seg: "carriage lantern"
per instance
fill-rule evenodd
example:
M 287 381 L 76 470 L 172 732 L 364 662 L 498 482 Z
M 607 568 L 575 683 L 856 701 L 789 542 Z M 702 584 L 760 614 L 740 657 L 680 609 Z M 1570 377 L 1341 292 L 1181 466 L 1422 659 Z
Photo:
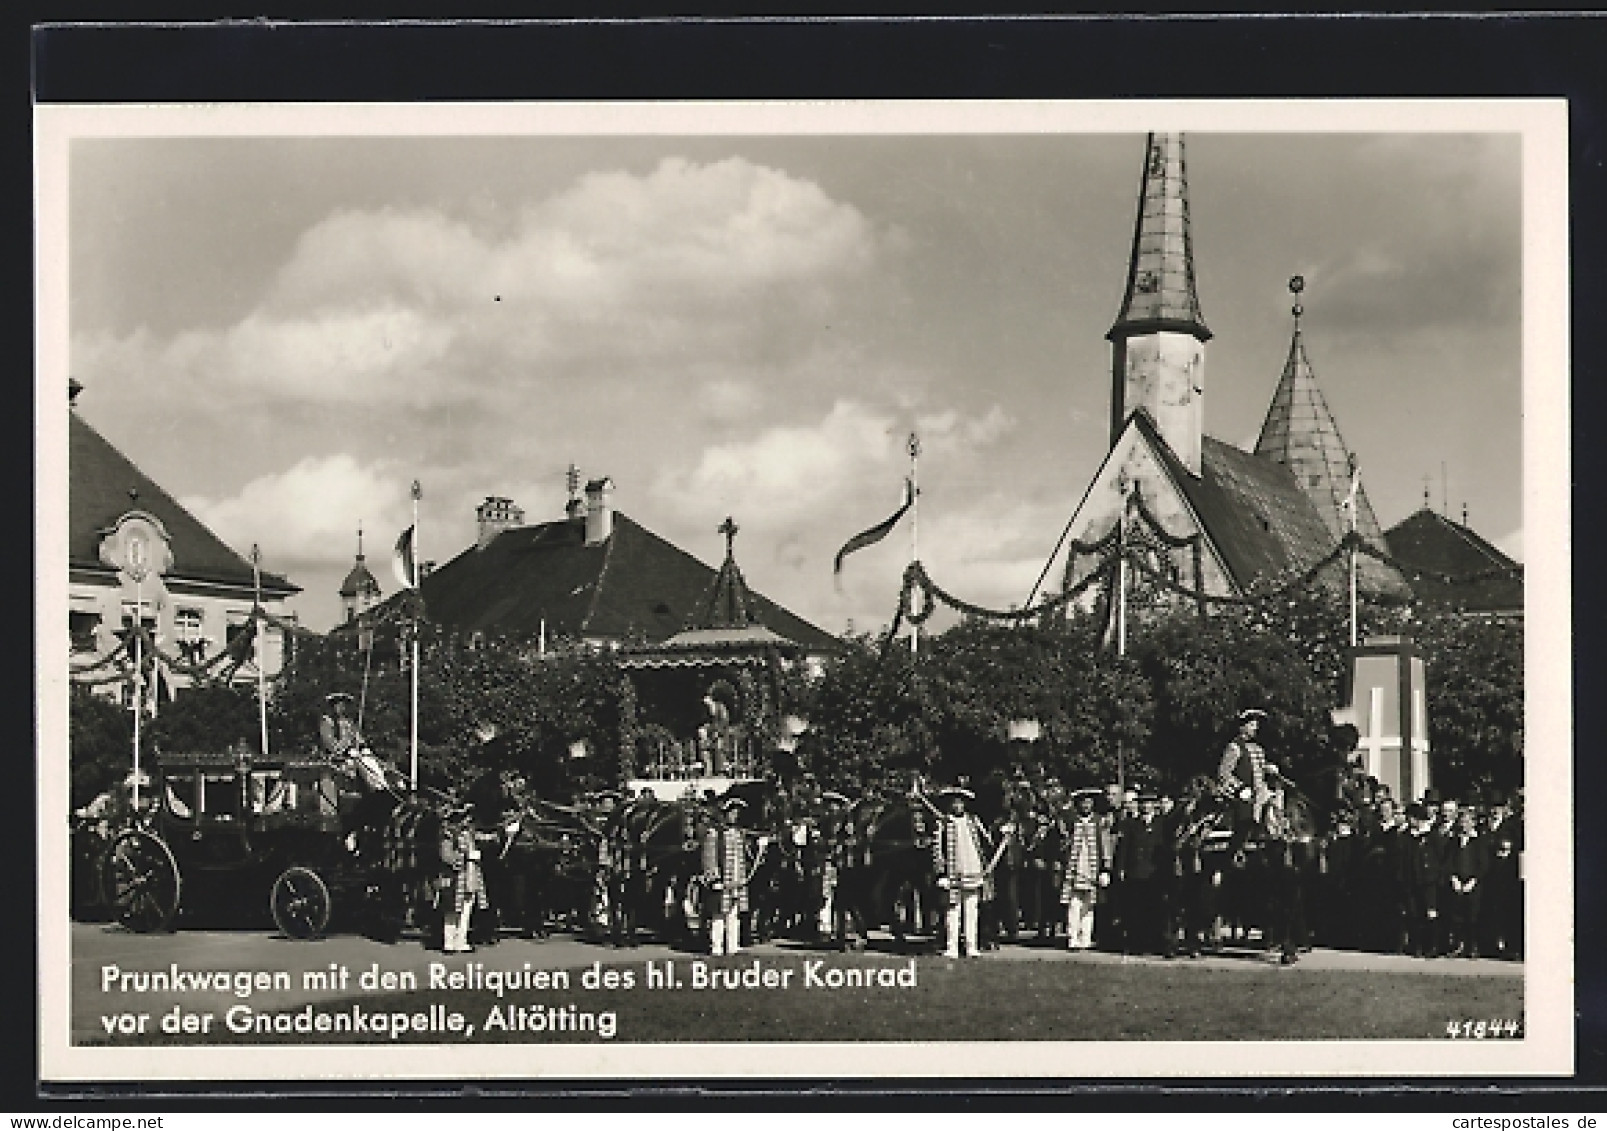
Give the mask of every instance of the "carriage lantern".
M 1007 737 L 1012 741 L 1036 742 L 1040 739 L 1042 730 L 1040 721 L 1035 718 L 1017 718 L 1009 720 L 1007 724 Z

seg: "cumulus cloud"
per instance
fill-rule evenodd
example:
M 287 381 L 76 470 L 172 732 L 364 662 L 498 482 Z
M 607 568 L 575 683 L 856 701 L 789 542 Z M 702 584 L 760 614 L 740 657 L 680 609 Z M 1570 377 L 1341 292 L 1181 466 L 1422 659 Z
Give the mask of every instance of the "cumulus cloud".
M 355 547 L 356 521 L 361 521 L 369 535 L 367 549 L 387 552 L 388 540 L 410 522 L 408 498 L 396 486 L 407 481 L 393 468 L 382 465 L 363 465 L 347 454 L 306 458 L 284 471 L 254 478 L 235 494 L 220 498 L 193 495 L 180 501 L 231 546 L 261 545 L 265 562 L 307 563 L 349 561 Z
M 901 502 L 907 469 L 908 406 L 887 407 L 843 397 L 812 421 L 773 425 L 743 440 L 710 444 L 685 463 L 664 468 L 650 490 L 653 510 L 672 519 L 665 533 L 680 536 L 687 547 L 712 546 L 713 517 L 732 512 L 743 529 L 737 552 L 751 584 L 763 591 L 787 594 L 790 607 L 834 631 L 850 620 L 862 630 L 889 620 L 908 553 L 909 520 L 883 545 L 856 556 L 835 581 L 831 569 L 833 552 L 850 535 L 887 517 Z M 964 481 L 973 475 L 981 456 L 1013 427 L 1012 418 L 996 405 L 976 414 L 945 408 L 916 416 L 915 426 L 923 441 L 923 493 L 928 499 L 921 523 L 922 556 L 943 585 L 968 599 L 999 608 L 1024 600 L 1052 543 L 1058 519 L 1039 506 L 972 490 Z
M 765 523 L 780 527 L 791 525 L 829 506 L 841 506 L 858 495 L 863 485 L 879 481 L 895 487 L 899 479 L 895 469 L 902 458 L 902 437 L 896 430 L 891 415 L 854 401 L 838 400 L 819 423 L 778 425 L 765 430 L 750 439 L 708 446 L 691 466 L 667 469 L 653 486 L 654 495 L 672 510 L 688 515 L 705 513 L 711 508 L 764 517 Z
M 592 172 L 552 197 L 530 203 L 498 229 L 433 211 L 341 211 L 303 232 L 254 310 L 231 326 L 187 331 L 163 340 L 141 331 L 122 337 L 83 337 L 74 363 L 97 374 L 192 388 L 221 384 L 268 402 L 437 405 L 477 398 L 494 406 L 518 388 L 611 375 L 641 381 L 717 364 L 743 368 L 756 379 L 777 372 L 831 320 L 862 307 L 865 287 L 875 288 L 874 268 L 898 245 L 898 238 L 811 182 L 736 157 L 705 166 L 670 157 L 648 173 Z M 746 407 L 734 385 L 714 386 L 715 408 L 730 414 Z

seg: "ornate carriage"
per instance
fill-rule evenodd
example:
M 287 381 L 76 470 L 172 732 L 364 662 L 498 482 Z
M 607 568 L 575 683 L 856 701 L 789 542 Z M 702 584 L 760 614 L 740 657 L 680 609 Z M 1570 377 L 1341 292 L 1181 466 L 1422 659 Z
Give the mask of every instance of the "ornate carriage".
M 353 828 L 350 797 L 341 795 L 334 768 L 323 760 L 300 758 L 252 759 L 232 754 L 163 754 L 156 760 L 150 807 L 140 818 L 111 837 L 104 868 L 105 899 L 117 919 L 133 931 L 148 932 L 170 929 L 181 910 L 202 913 L 225 894 L 265 903 L 277 927 L 292 938 L 314 938 L 326 933 L 335 917 L 351 916 L 371 933 L 394 936 L 439 870 L 440 816 L 415 797 L 388 798 L 383 814 L 376 807 L 373 822 Z

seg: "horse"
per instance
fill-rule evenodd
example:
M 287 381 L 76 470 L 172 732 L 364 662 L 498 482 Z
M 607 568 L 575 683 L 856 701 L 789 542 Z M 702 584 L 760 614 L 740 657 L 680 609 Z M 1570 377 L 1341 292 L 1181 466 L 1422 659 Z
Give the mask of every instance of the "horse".
M 807 823 L 793 818 L 787 793 L 776 783 L 754 781 L 734 784 L 726 794 L 746 801 L 738 822 L 755 843 L 749 884 L 750 930 L 754 941 L 764 942 L 781 935 L 795 935 L 806 925 L 813 911 L 818 911 L 818 904 L 812 904 L 809 879 L 806 873 L 805 851 L 809 842 Z
M 1308 941 L 1304 896 L 1308 877 L 1316 871 L 1320 850 L 1318 809 L 1291 781 L 1281 783 L 1281 800 L 1271 799 L 1239 852 L 1231 853 L 1230 808 L 1212 781 L 1200 777 L 1192 783 L 1173 819 L 1181 925 L 1187 953 L 1196 953 L 1203 947 L 1216 949 L 1219 926 L 1231 924 L 1239 929 L 1260 926 L 1265 950 L 1278 952 L 1284 965 L 1295 962 Z
M 869 929 L 885 927 L 891 930 L 899 947 L 906 947 L 910 933 L 931 933 L 935 924 L 935 867 L 930 853 L 935 819 L 923 803 L 912 798 L 868 795 L 853 805 L 846 816 L 847 851 L 841 853 L 834 901 L 842 914 L 836 933 L 838 943 L 863 948 Z M 858 937 L 849 940 L 850 926 L 858 927 Z
M 629 854 L 615 862 L 615 877 L 609 885 L 614 941 L 634 945 L 637 928 L 643 924 L 664 940 L 685 943 L 689 934 L 686 895 L 701 870 L 701 843 L 690 807 L 681 802 L 642 797 L 621 813 L 616 829 L 616 854 Z
M 395 942 L 409 918 L 424 929 L 427 944 L 439 935 L 441 924 L 439 901 L 442 877 L 448 870 L 440 852 L 444 821 L 437 805 L 413 795 L 395 796 L 381 794 L 389 803 L 372 808 L 355 831 L 359 857 L 367 877 L 365 888 L 366 933 L 377 941 Z

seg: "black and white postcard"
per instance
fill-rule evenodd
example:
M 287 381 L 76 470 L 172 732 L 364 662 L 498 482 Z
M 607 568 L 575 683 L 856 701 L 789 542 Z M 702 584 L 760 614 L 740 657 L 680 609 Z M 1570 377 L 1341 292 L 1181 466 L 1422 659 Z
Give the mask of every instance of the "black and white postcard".
M 37 105 L 40 1068 L 50 1082 L 421 1078 L 1519 1076 L 1573 1072 L 1566 107 L 1561 101 Z

